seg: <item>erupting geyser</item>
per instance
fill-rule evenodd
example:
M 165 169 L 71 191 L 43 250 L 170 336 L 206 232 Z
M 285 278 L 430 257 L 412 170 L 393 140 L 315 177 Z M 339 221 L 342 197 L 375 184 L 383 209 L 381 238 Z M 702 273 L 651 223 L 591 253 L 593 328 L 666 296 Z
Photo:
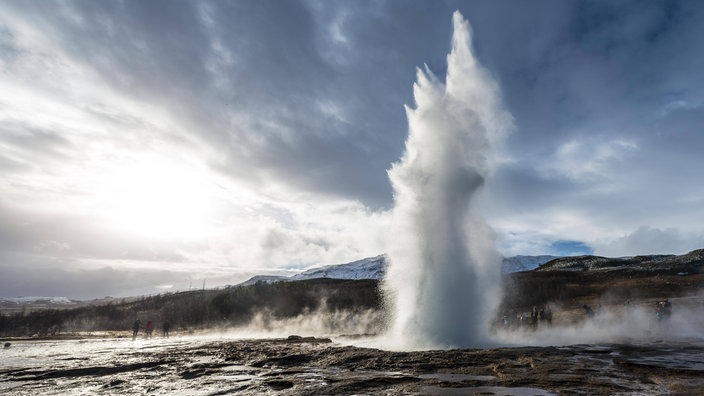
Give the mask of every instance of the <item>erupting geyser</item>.
M 472 52 L 470 26 L 458 11 L 453 16 L 454 29 L 446 79 L 444 85 L 427 67 L 417 72 L 417 81 L 414 85 L 415 109 L 406 108 L 409 125 L 409 132 L 404 155 L 388 172 L 394 191 L 393 228 L 387 249 L 390 261 L 385 282 L 385 294 L 393 315 L 390 337 L 401 348 L 454 347 L 481 346 L 489 343 L 488 328 L 489 317 L 499 300 L 500 254 L 495 250 L 493 232 L 476 214 L 475 197 L 491 173 L 495 148 L 511 125 L 511 117 L 502 107 L 498 87 L 488 72 L 479 65 Z

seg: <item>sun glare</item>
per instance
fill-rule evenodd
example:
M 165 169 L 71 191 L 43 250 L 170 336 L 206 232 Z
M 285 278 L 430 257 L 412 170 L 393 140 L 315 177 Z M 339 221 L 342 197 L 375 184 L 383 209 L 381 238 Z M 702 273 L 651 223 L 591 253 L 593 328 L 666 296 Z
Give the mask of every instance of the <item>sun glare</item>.
M 102 189 L 99 193 L 102 197 L 101 214 L 112 225 L 131 234 L 158 239 L 165 238 L 184 238 L 189 239 L 204 235 L 207 231 L 212 204 L 211 186 L 205 174 L 191 166 L 162 158 L 144 157 L 111 169 L 102 179 Z

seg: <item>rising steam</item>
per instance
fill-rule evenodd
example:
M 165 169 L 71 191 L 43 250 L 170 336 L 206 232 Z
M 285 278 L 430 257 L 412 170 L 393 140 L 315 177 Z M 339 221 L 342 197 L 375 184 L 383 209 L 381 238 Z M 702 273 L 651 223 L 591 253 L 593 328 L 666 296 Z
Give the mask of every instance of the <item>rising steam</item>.
M 409 132 L 404 155 L 388 172 L 394 191 L 393 227 L 387 250 L 390 262 L 385 282 L 386 299 L 393 314 L 389 337 L 401 348 L 479 346 L 488 344 L 488 322 L 495 303 L 499 301 L 500 254 L 495 250 L 493 231 L 476 215 L 475 198 L 493 169 L 495 149 L 511 125 L 511 116 L 502 108 L 498 87 L 487 71 L 480 66 L 472 52 L 470 26 L 458 11 L 453 14 L 454 31 L 445 85 L 426 67 L 417 71 L 417 81 L 414 85 L 415 109 L 406 107 L 409 124 Z

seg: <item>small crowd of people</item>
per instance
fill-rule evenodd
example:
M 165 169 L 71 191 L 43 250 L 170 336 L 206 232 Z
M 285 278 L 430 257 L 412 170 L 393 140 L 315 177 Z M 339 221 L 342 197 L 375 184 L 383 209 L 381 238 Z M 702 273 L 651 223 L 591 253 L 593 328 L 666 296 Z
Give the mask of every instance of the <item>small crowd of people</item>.
M 506 310 L 503 314 L 495 323 L 497 327 L 501 326 L 506 330 L 514 328 L 525 328 L 535 330 L 539 327 L 544 327 L 552 325 L 553 316 L 553 312 L 548 304 L 539 309 L 534 305 L 530 311 L 517 312 L 516 310 Z M 660 322 L 665 322 L 672 316 L 672 304 L 669 299 L 666 299 L 655 303 L 655 318 Z M 600 317 L 606 317 L 606 309 L 599 302 L 594 308 L 584 303 L 581 307 L 587 320 L 594 320 Z M 623 303 L 625 313 L 636 308 L 629 298 Z
M 658 321 L 669 319 L 672 313 L 672 305 L 669 299 L 664 299 L 666 300 L 655 302 L 655 316 Z M 587 318 L 592 319 L 597 316 L 603 313 L 604 309 L 601 304 L 598 304 L 596 310 L 592 309 L 589 305 L 584 304 L 582 307 Z M 624 303 L 624 308 L 627 310 L 633 309 L 633 305 L 630 299 L 627 299 Z
M 632 316 L 637 310 L 639 317 L 645 308 L 653 323 L 659 323 L 660 328 L 667 329 L 673 312 L 673 306 L 669 298 L 655 302 L 655 311 L 650 311 L 651 303 L 645 305 L 632 303 L 630 299 L 625 299 L 622 308 L 610 306 L 607 314 L 607 308 L 600 303 L 593 305 L 584 304 L 569 308 L 569 311 L 564 313 L 565 323 L 575 324 L 582 320 L 591 321 L 598 324 L 604 324 L 613 320 L 633 318 Z M 533 331 L 550 327 L 553 320 L 553 312 L 550 305 L 546 305 L 541 308 L 534 306 L 528 311 L 518 311 L 514 309 L 505 309 L 502 314 L 496 316 L 492 326 L 494 329 L 515 330 L 529 330 Z M 579 318 L 579 310 L 583 311 L 583 317 Z
M 154 324 L 150 319 L 146 324 L 143 329 L 144 333 L 147 338 L 151 338 L 154 330 Z M 137 339 L 136 338 L 139 332 L 142 328 L 141 321 L 142 320 L 138 319 L 133 323 L 132 331 L 133 329 L 133 339 Z M 162 325 L 163 337 L 168 338 L 171 325 L 167 320 Z
M 543 326 L 550 326 L 552 323 L 553 313 L 550 307 L 547 305 L 540 308 L 533 306 L 531 310 L 527 312 L 524 311 L 519 313 L 514 310 L 509 311 L 504 313 L 502 320 L 503 326 L 506 329 L 513 327 L 529 328 L 533 330 L 537 329 L 539 323 Z

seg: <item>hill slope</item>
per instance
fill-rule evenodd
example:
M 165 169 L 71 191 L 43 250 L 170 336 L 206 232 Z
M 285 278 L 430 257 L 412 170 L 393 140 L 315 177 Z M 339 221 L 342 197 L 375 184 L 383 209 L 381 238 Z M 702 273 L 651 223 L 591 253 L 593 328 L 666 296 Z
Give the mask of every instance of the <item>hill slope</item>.
M 650 255 L 629 257 L 611 258 L 596 256 L 580 256 L 557 258 L 542 265 L 534 271 L 540 272 L 555 271 L 616 271 L 639 272 L 649 272 L 661 274 L 679 274 L 683 275 L 701 273 L 704 262 L 704 249 L 698 249 L 683 255 Z

